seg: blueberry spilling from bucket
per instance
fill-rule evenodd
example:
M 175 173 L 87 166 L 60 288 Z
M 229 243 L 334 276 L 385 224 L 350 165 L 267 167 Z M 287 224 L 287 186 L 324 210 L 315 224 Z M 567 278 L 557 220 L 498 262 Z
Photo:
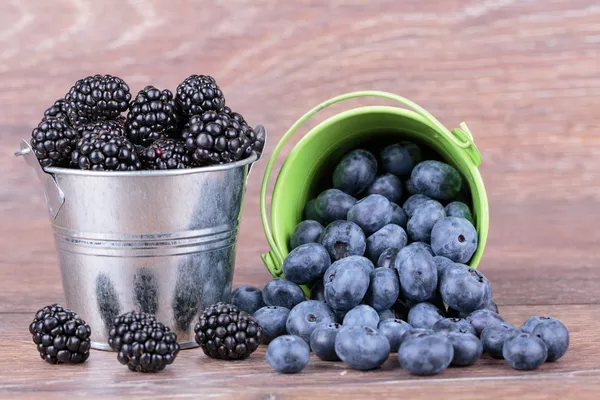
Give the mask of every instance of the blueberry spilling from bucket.
M 242 115 L 225 106 L 225 98 L 214 78 L 206 75 L 192 75 L 179 84 L 174 94 L 169 89 L 161 89 L 148 85 L 133 97 L 129 87 L 123 79 L 109 75 L 94 75 L 78 80 L 65 95 L 46 110 L 40 124 L 33 130 L 30 142 L 33 151 L 42 166 L 107 171 L 123 171 L 192 168 L 234 162 L 251 156 L 253 152 L 259 157 L 265 145 L 265 134 L 263 130 L 256 131 L 250 127 Z
M 438 160 L 427 160 L 427 152 L 414 143 L 400 142 L 374 152 L 356 148 L 340 158 L 329 181 L 304 207 L 303 218 L 290 237 L 289 253 L 282 266 L 283 277 L 268 282 L 262 292 L 264 302 L 274 307 L 259 310 L 256 314 L 269 329 L 268 363 L 277 371 L 287 373 L 300 372 L 307 363 L 305 341 L 323 361 L 342 361 L 352 368 L 362 370 L 377 369 L 394 352 L 401 367 L 413 375 L 438 375 L 451 365 L 466 366 L 475 364 L 483 354 L 505 359 L 514 369 L 536 369 L 546 360 L 555 360 L 563 356 L 569 344 L 568 329 L 557 320 L 549 317 L 536 317 L 527 321 L 521 330 L 505 322 L 492 299 L 492 285 L 481 272 L 469 266 L 478 251 L 479 239 L 476 227 L 479 215 L 471 208 L 469 188 L 460 172 L 453 166 Z M 306 299 L 301 287 L 311 288 L 310 301 Z

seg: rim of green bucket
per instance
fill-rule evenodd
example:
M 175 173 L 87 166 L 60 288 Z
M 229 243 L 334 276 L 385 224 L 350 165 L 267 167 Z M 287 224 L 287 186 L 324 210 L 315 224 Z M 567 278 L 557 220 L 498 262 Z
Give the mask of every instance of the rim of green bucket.
M 261 200 L 265 205 L 260 208 L 267 238 L 272 235 L 270 242 L 271 252 L 261 255 L 264 263 L 274 277 L 283 277 L 282 265 L 285 255 L 281 248 L 287 248 L 287 243 L 282 245 L 282 240 L 288 240 L 279 236 L 274 228 L 278 220 L 278 216 L 272 205 L 280 203 L 282 194 L 278 189 L 281 177 L 285 177 L 289 168 L 304 146 L 316 135 L 342 120 L 366 113 L 379 112 L 384 112 L 416 120 L 427 127 L 440 136 L 437 140 L 445 140 L 449 146 L 454 147 L 453 154 L 465 153 L 458 157 L 454 156 L 440 145 L 429 144 L 442 155 L 444 159 L 455 165 L 459 165 L 460 172 L 464 175 L 469 185 L 472 204 L 478 203 L 480 209 L 476 216 L 478 236 L 479 240 L 478 249 L 468 264 L 476 269 L 481 260 L 486 246 L 489 227 L 489 207 L 484 183 L 477 167 L 481 160 L 478 150 L 472 141 L 472 136 L 465 123 L 460 123 L 460 129 L 456 129 L 451 132 L 444 127 L 432 116 L 423 109 L 408 100 L 389 93 L 372 91 L 365 91 L 345 94 L 329 100 L 316 107 L 299 119 L 279 142 L 266 169 L 261 194 Z M 270 221 L 266 214 L 266 188 L 275 159 L 284 144 L 292 133 L 308 118 L 327 106 L 348 98 L 359 97 L 370 95 L 394 100 L 403 99 L 417 112 L 403 108 L 388 106 L 365 106 L 343 111 L 324 120 L 307 132 L 290 151 L 278 173 L 272 193 L 270 216 Z M 400 128 L 399 131 L 403 130 L 409 133 L 409 130 Z M 460 141 L 460 146 L 455 144 Z M 449 134 L 455 137 L 449 138 Z M 465 144 L 469 142 L 471 146 Z

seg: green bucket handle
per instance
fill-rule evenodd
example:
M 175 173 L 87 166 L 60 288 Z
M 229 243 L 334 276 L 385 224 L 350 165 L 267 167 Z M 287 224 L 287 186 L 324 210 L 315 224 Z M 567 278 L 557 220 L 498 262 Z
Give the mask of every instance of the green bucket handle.
M 262 223 L 267 240 L 271 248 L 271 252 L 262 254 L 261 257 L 266 266 L 282 266 L 284 258 L 275 242 L 271 229 L 267 211 L 266 196 L 271 173 L 280 152 L 289 139 L 303 123 L 320 111 L 332 105 L 342 101 L 362 97 L 376 97 L 396 101 L 407 107 L 426 119 L 429 124 L 457 147 L 465 151 L 475 166 L 481 164 L 481 156 L 473 140 L 473 136 L 465 122 L 460 123 L 459 128 L 450 131 L 426 110 L 417 104 L 403 97 L 388 92 L 378 91 L 356 91 L 337 96 L 323 102 L 309 111 L 297 120 L 289 129 L 281 139 L 275 148 L 267 164 L 262 183 L 260 194 L 260 207 Z M 268 269 L 273 272 L 273 267 Z

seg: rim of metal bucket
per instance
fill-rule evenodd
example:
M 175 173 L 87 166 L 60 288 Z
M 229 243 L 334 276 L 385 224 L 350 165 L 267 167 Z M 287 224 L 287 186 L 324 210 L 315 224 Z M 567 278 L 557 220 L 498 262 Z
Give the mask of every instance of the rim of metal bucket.
M 20 139 L 20 148 L 13 155 L 23 157 L 26 163 L 34 169 L 40 181 L 44 187 L 44 193 L 49 215 L 52 220 L 56 219 L 58 213 L 65 201 L 65 196 L 63 192 L 56 181 L 55 176 L 66 175 L 94 177 L 151 177 L 178 176 L 221 171 L 242 167 L 249 165 L 246 181 L 247 182 L 254 163 L 261 159 L 262 154 L 253 151 L 251 155 L 244 159 L 231 163 L 186 169 L 160 170 L 120 171 L 97 171 L 73 169 L 58 167 L 42 167 L 35 155 L 29 141 L 25 139 Z M 258 125 L 255 129 L 257 133 L 262 133 L 266 141 L 268 136 L 266 130 L 263 125 Z
M 283 136 L 276 146 L 266 166 L 260 192 L 260 205 L 261 219 L 266 238 L 272 251 L 261 255 L 263 261 L 267 266 L 273 262 L 281 266 L 284 258 L 273 236 L 270 224 L 270 219 L 267 210 L 267 192 L 271 174 L 278 157 L 284 146 L 301 125 L 320 111 L 342 101 L 362 97 L 375 97 L 395 101 L 423 117 L 430 126 L 444 136 L 457 147 L 463 149 L 476 167 L 482 162 L 481 155 L 474 142 L 473 136 L 465 122 L 460 122 L 459 127 L 451 131 L 447 128 L 425 109 L 412 101 L 401 96 L 388 92 L 369 90 L 347 93 L 328 99 L 307 112 L 294 123 Z M 270 260 L 271 256 L 275 259 Z
M 75 175 L 92 176 L 108 176 L 112 177 L 119 176 L 127 176 L 132 177 L 136 176 L 153 177 L 192 174 L 202 172 L 212 172 L 225 170 L 243 166 L 257 162 L 259 157 L 254 150 L 250 156 L 242 160 L 231 163 L 183 169 L 159 170 L 120 171 L 98 171 L 74 169 L 57 167 L 48 167 L 44 168 L 44 171 L 51 174 Z

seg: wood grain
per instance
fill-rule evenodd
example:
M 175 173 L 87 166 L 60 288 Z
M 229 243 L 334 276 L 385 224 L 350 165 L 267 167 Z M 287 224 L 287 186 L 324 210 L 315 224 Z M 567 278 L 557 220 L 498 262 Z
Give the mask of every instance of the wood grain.
M 600 10 L 597 0 L 504 0 L 372 1 L 168 0 L 58 0 L 0 1 L 0 289 L 1 343 L 11 349 L 0 360 L 0 394 L 11 399 L 58 395 L 73 397 L 115 397 L 127 393 L 145 397 L 240 396 L 251 398 L 368 397 L 396 395 L 467 398 L 501 398 L 592 397 L 600 391 L 598 366 L 591 355 L 598 352 L 596 320 L 600 295 L 599 211 L 600 189 Z M 269 155 L 286 129 L 309 108 L 334 95 L 358 89 L 378 89 L 398 93 L 424 106 L 450 128 L 466 120 L 484 157 L 481 171 L 486 184 L 491 210 L 490 237 L 481 268 L 494 284 L 494 296 L 504 312 L 517 320 L 536 313 L 558 314 L 568 322 L 575 340 L 567 358 L 528 375 L 494 367 L 489 359 L 474 368 L 449 371 L 432 380 L 411 379 L 389 361 L 381 372 L 361 373 L 314 362 L 298 377 L 271 374 L 259 354 L 243 364 L 210 363 L 195 352 L 184 352 L 173 369 L 153 377 L 133 375 L 114 366 L 111 354 L 95 352 L 86 367 L 56 369 L 40 363 L 25 334 L 27 321 L 40 305 L 63 300 L 59 269 L 41 191 L 33 171 L 12 155 L 21 137 L 27 138 L 48 105 L 64 94 L 77 78 L 96 73 L 110 73 L 124 78 L 135 93 L 148 84 L 171 89 L 192 72 L 215 75 L 232 108 L 242 113 L 251 124 L 265 124 L 270 134 L 265 153 Z M 258 256 L 269 248 L 261 233 L 257 195 L 266 163 L 263 159 L 251 173 L 242 219 L 234 284 L 263 285 L 269 277 Z M 346 108 L 381 102 L 362 99 L 325 111 L 305 129 Z
M 0 360 L 0 371 L 10 372 L 17 360 L 23 372 L 0 376 L 0 390 L 5 390 L 8 397 L 46 394 L 65 395 L 78 394 L 82 396 L 112 398 L 123 396 L 169 397 L 175 395 L 183 397 L 199 396 L 203 398 L 213 394 L 227 398 L 232 398 L 242 393 L 249 398 L 330 398 L 335 395 L 361 399 L 388 393 L 393 390 L 394 395 L 408 395 L 412 398 L 427 399 L 436 393 L 444 393 L 445 398 L 483 398 L 486 391 L 494 390 L 494 398 L 509 398 L 526 390 L 533 390 L 532 397 L 555 393 L 567 396 L 568 390 L 581 387 L 583 395 L 600 389 L 600 359 L 588 356 L 598 352 L 597 333 L 600 326 L 595 317 L 600 311 L 599 305 L 579 306 L 506 306 L 502 311 L 507 321 L 518 325 L 531 314 L 542 314 L 550 312 L 570 328 L 571 343 L 569 352 L 558 362 L 544 364 L 539 370 L 526 372 L 512 370 L 504 361 L 483 357 L 475 366 L 467 368 L 451 368 L 432 378 L 415 378 L 400 369 L 394 353 L 379 370 L 363 372 L 350 369 L 342 363 L 329 363 L 321 361 L 313 355 L 308 366 L 302 373 L 295 375 L 274 374 L 264 359 L 264 345 L 248 359 L 240 362 L 224 362 L 208 358 L 198 349 L 182 351 L 174 364 L 161 373 L 152 375 L 133 373 L 117 362 L 115 353 L 95 351 L 83 366 L 54 366 L 47 364 L 40 359 L 26 329 L 32 314 L 5 314 L 0 329 L 0 345 L 8 350 Z

